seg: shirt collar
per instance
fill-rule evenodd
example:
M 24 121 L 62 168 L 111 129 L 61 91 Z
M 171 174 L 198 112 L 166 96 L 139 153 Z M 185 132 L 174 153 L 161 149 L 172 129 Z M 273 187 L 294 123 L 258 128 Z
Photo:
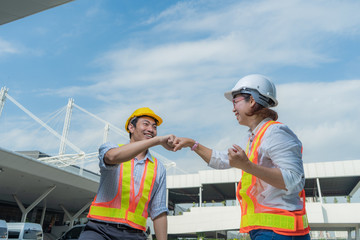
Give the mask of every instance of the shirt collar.
M 271 118 L 266 118 L 264 119 L 257 125 L 253 131 L 252 132 L 250 128 L 248 131 L 249 136 L 255 136 L 259 130 L 265 123 L 271 120 Z
M 149 159 L 152 163 L 153 161 L 152 155 L 151 155 L 149 150 L 148 150 L 146 155 L 145 158 L 145 159 Z
M 153 162 L 152 155 L 151 155 L 149 150 L 147 150 L 147 152 L 144 158 L 139 160 L 138 158 L 137 161 L 143 161 L 144 159 L 144 161 L 148 159 L 149 160 L 152 162 Z

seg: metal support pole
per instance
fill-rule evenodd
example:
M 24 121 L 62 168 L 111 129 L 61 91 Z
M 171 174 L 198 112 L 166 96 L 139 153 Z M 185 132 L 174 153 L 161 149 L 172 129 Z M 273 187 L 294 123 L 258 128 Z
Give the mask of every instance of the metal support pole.
M 76 214 L 72 215 L 67 211 L 63 205 L 60 205 L 60 206 L 63 210 L 68 218 L 69 218 L 70 222 L 69 228 L 73 227 L 74 223 L 74 220 L 80 216 L 87 208 L 89 208 L 92 202 L 91 200 L 90 202 L 89 202 L 83 206 L 84 207 L 80 209 Z
M 27 214 L 38 204 L 52 191 L 56 188 L 56 185 L 47 190 L 37 199 L 27 208 L 25 210 L 25 208 L 21 202 L 16 195 L 13 195 L 13 196 L 19 207 L 22 213 L 21 223 L 26 221 Z
M 108 138 L 109 128 L 110 128 L 109 123 L 106 123 L 104 129 L 103 143 L 106 143 Z
M 2 113 L 2 112 L 6 99 L 6 95 L 8 91 L 9 90 L 5 87 L 2 87 L 0 91 L 0 117 Z
M 237 207 L 239 204 L 239 200 L 238 202 L 235 195 L 235 203 Z M 237 184 L 235 181 L 235 192 L 237 195 Z
M 41 217 L 40 224 L 42 227 L 44 222 L 47 206 L 47 201 L 45 198 L 44 203 L 44 205 Z
M 67 109 L 64 123 L 62 135 L 60 145 L 59 151 L 59 155 L 63 155 L 65 152 L 67 135 L 68 135 L 70 124 L 72 112 L 74 101 L 72 98 L 70 98 L 67 105 Z
M 33 114 L 9 95 L 7 93 L 7 98 L 33 119 L 40 124 L 56 137 L 61 140 L 61 136 L 54 130 Z M 78 153 L 81 154 L 85 154 L 82 150 L 77 147 L 66 139 L 65 140 L 68 146 Z
M 322 196 L 320 183 L 319 178 L 316 178 L 317 183 L 318 191 L 319 196 L 321 205 L 323 204 L 323 201 Z
M 82 176 L 83 176 L 83 171 L 85 163 L 85 155 L 84 155 L 82 156 L 81 157 L 80 168 L 79 175 Z
M 28 213 L 23 205 L 16 195 L 14 194 L 13 196 L 18 205 L 18 206 L 20 209 L 22 213 L 22 219 L 26 219 L 27 215 L 27 213 Z M 26 222 L 22 220 L 21 220 L 21 222 Z
M 202 207 L 202 186 L 200 186 L 199 189 L 199 207 Z
M 166 190 L 166 206 L 168 207 L 169 191 L 168 187 Z

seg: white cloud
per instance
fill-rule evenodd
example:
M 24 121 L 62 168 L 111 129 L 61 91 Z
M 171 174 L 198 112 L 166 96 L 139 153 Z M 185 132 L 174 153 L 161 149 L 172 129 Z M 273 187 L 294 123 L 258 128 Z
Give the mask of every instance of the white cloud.
M 219 4 L 215 2 L 201 1 L 191 1 L 179 3 L 149 20 L 151 29 L 137 34 L 144 39 L 139 39 L 129 46 L 111 50 L 94 62 L 106 69 L 101 75 L 91 77 L 91 81 L 98 82 L 85 88 L 100 99 L 104 99 L 103 89 L 112 88 L 106 95 L 106 99 L 120 100 L 117 91 L 132 91 L 140 87 L 169 88 L 179 87 L 178 82 L 197 86 L 205 81 L 221 85 L 232 76 L 247 72 L 254 72 L 264 68 L 271 68 L 275 69 L 287 66 L 313 67 L 318 65 L 336 60 L 329 50 L 333 41 L 340 37 L 352 35 L 359 36 L 360 17 L 356 13 L 360 3 L 334 1 L 330 3 L 323 1 L 310 2 L 298 1 L 257 1 L 229 2 L 232 4 Z M 82 94 L 85 87 L 71 87 L 60 90 L 61 93 Z M 159 39 L 158 44 L 147 46 L 145 39 L 149 37 Z M 223 81 L 218 81 L 220 75 Z
M 20 49 L 12 43 L 1 38 L 0 39 L 0 57 L 5 55 L 12 54 L 16 54 L 20 53 Z
M 216 34 L 236 31 L 240 31 L 245 33 L 254 32 L 260 32 L 264 30 L 277 30 L 273 32 L 265 31 L 262 35 L 271 34 L 265 39 L 271 41 L 274 37 L 278 39 L 279 33 L 294 34 L 301 36 L 305 36 L 315 32 L 326 32 L 354 34 L 359 34 L 359 32 L 353 32 L 354 28 L 358 28 L 359 17 L 356 13 L 360 5 L 358 1 L 348 1 L 345 3 L 342 1 L 301 1 L 272 0 L 268 1 L 223 1 L 220 3 L 217 1 L 194 1 L 180 2 L 160 14 L 156 17 L 152 17 L 150 23 L 155 24 L 154 28 L 160 31 L 166 31 L 175 32 L 180 30 L 185 33 L 194 32 L 207 32 L 210 34 Z
M 356 110 L 360 107 L 360 98 L 357 96 L 360 91 L 360 79 L 355 80 L 346 80 L 330 82 L 296 83 L 280 85 L 278 89 L 279 94 L 278 98 L 280 103 L 278 108 L 280 119 L 284 119 L 284 123 L 288 124 L 298 135 L 304 146 L 304 160 L 310 162 L 331 160 L 356 159 L 360 158 L 360 151 L 358 147 L 359 142 L 356 133 L 360 132 L 360 126 L 358 122 L 360 119 L 360 112 Z

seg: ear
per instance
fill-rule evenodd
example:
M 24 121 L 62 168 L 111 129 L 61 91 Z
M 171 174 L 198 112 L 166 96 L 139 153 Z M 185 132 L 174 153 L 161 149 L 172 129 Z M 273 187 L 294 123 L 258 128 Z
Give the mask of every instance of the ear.
M 252 95 L 250 95 L 250 102 L 249 100 L 251 107 L 254 107 L 256 104 L 256 102 Z
M 133 124 L 129 123 L 128 128 L 130 133 L 133 133 L 135 130 L 135 128 Z

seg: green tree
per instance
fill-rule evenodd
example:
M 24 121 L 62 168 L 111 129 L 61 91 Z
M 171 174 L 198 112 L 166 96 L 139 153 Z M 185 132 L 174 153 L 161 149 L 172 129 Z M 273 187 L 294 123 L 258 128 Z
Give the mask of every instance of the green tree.
M 201 233 L 196 233 L 197 237 L 198 240 L 202 240 L 205 239 L 205 233 L 203 233 L 199 232 Z

